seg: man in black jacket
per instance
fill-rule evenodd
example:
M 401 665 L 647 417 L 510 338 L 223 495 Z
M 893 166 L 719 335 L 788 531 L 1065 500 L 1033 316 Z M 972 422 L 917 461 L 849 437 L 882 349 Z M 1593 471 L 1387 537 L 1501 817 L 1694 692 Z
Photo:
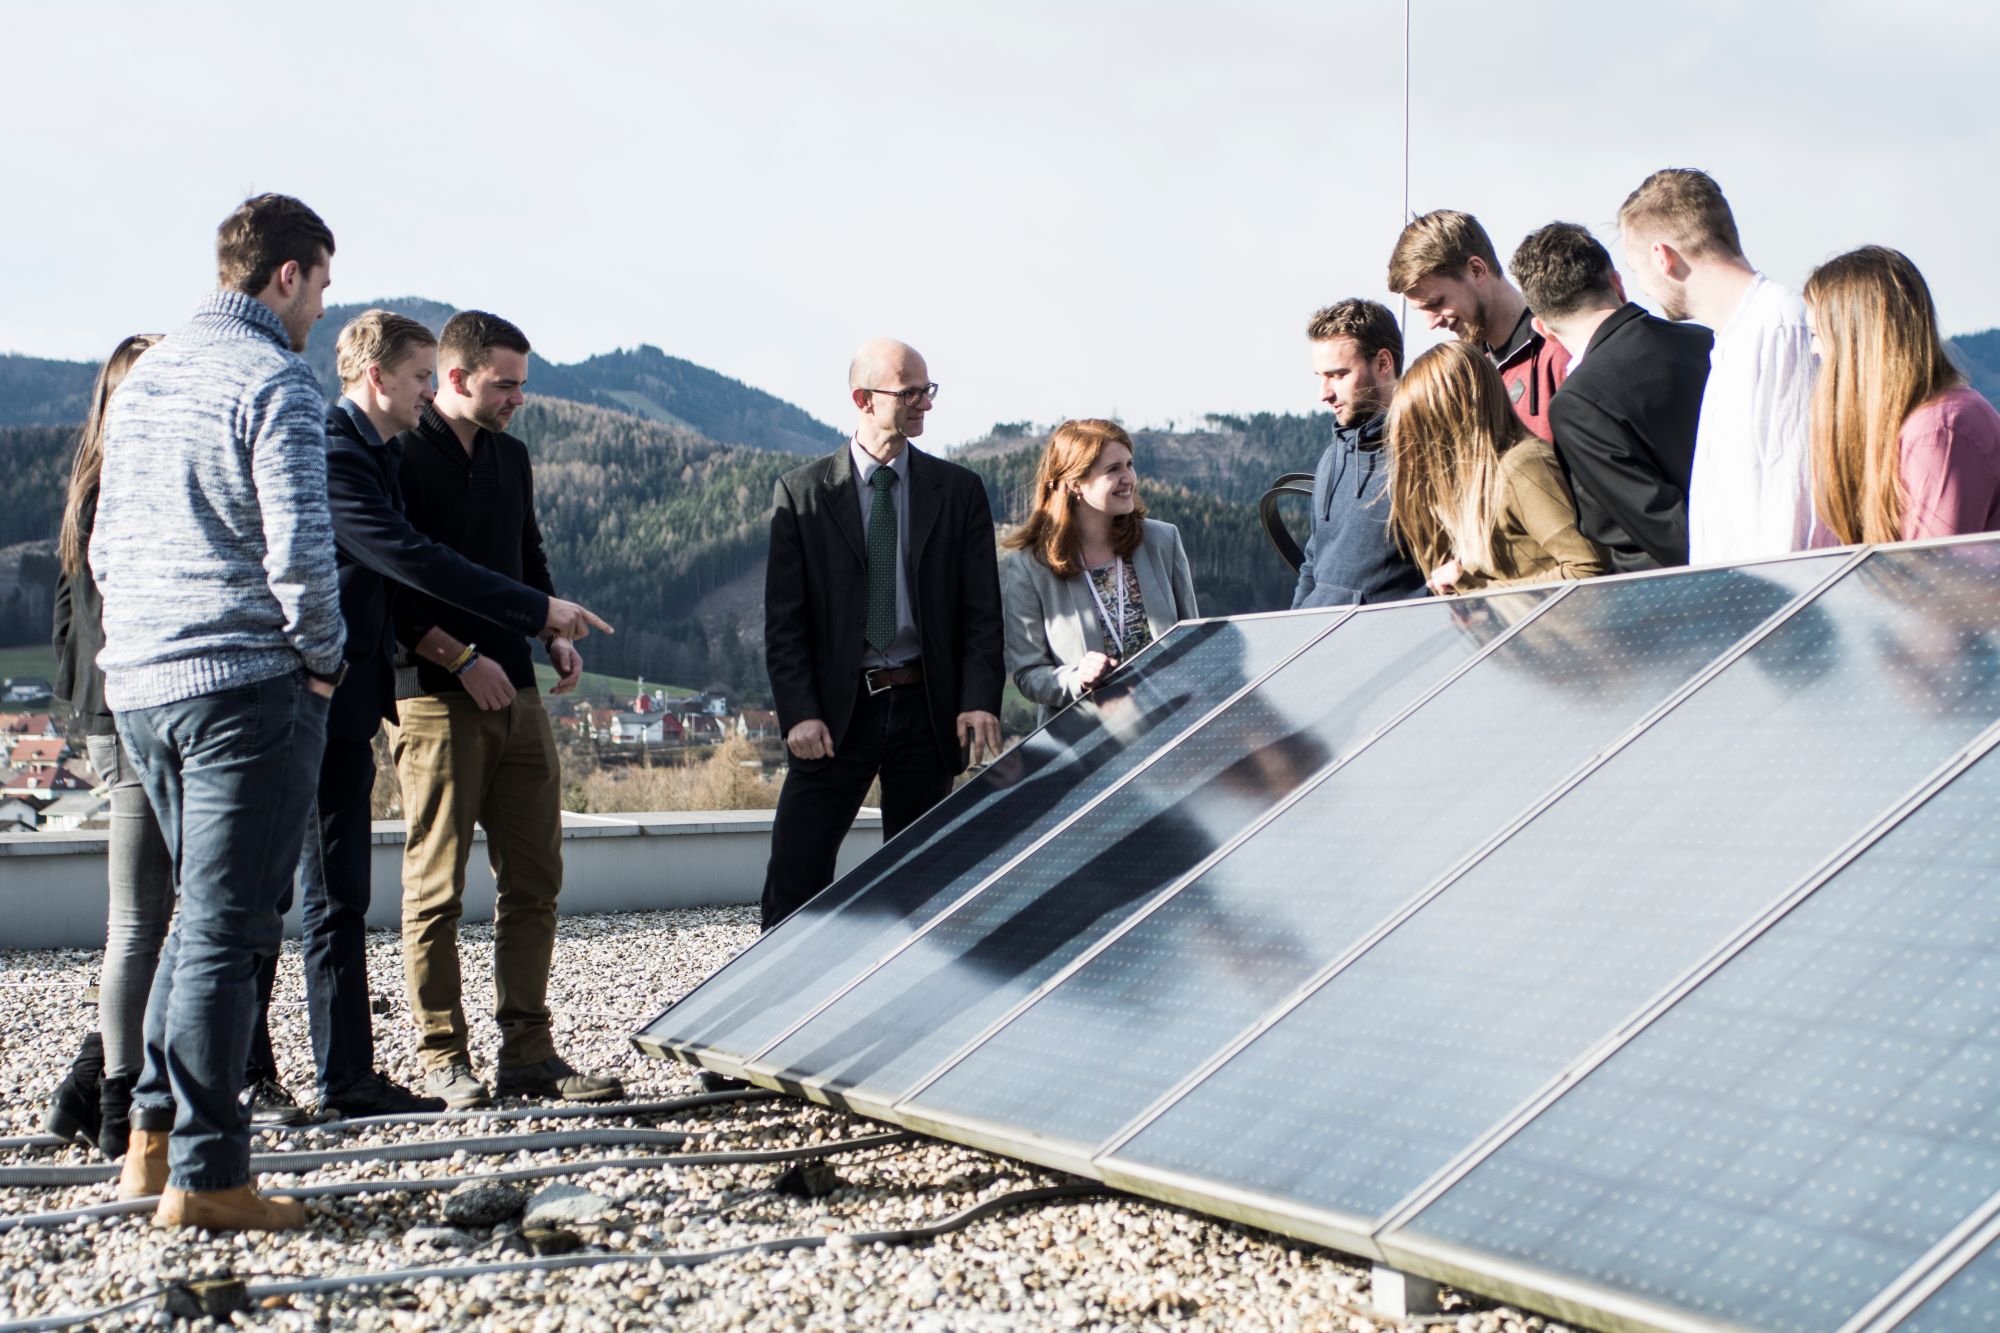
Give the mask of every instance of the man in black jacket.
M 1581 349 L 1551 407 L 1552 442 L 1574 488 L 1581 533 L 1608 548 L 1614 568 L 1622 572 L 1688 563 L 1687 491 L 1713 336 L 1705 327 L 1661 321 L 1625 299 L 1622 283 L 1605 248 L 1581 225 L 1557 222 L 1528 235 L 1517 250 L 1510 266 L 1535 314 L 1536 325 L 1567 348 Z
M 895 836 L 950 791 L 951 781 L 982 750 L 997 754 L 1004 667 L 994 531 L 984 485 L 974 472 L 913 448 L 937 391 L 918 352 L 902 343 L 881 339 L 864 345 L 850 365 L 850 396 L 859 418 L 850 444 L 783 477 L 776 484 L 766 588 L 766 655 L 779 718 L 792 757 L 777 809 L 762 904 L 764 928 L 775 925 L 832 882 L 838 850 L 874 778 L 881 778 L 884 839 Z
M 556 1052 L 547 997 L 562 879 L 560 763 L 530 656 L 535 629 L 463 610 L 441 597 L 404 587 L 395 600 L 397 718 L 391 741 L 408 825 L 403 868 L 403 943 L 406 983 L 426 1070 L 425 1090 L 456 1108 L 486 1105 L 493 1095 L 604 1101 L 623 1094 L 619 1079 L 576 1071 Z M 405 450 L 399 476 L 411 525 L 473 563 L 553 597 L 553 586 L 536 514 L 531 461 L 525 444 L 505 430 L 524 398 L 530 347 L 519 327 L 490 313 L 462 310 L 440 334 L 438 396 L 401 440 Z M 463 1004 L 457 934 L 475 825 L 484 829 L 496 886 L 492 959 L 500 1049 L 492 1092 L 473 1070 Z M 584 662 L 561 626 L 541 636 L 562 694 L 576 687 Z
M 372 741 L 384 719 L 396 719 L 390 604 L 392 584 L 402 584 L 527 634 L 582 635 L 605 624 L 586 609 L 487 569 L 416 531 L 406 516 L 399 475 L 403 451 L 400 433 L 414 428 L 432 395 L 438 340 L 423 324 L 378 308 L 356 317 L 339 334 L 336 357 L 344 395 L 327 412 L 329 502 L 334 524 L 341 605 L 347 631 L 347 675 L 331 701 L 313 823 L 308 828 L 297 879 L 303 895 L 304 960 L 309 1022 L 321 1112 L 357 1116 L 443 1110 L 443 1099 L 415 1096 L 375 1070 L 366 970 L 365 919 L 370 900 L 370 818 L 375 769 Z M 291 1101 L 277 1081 L 267 1022 L 260 1021 L 251 1056 L 250 1094 L 254 1111 L 265 1123 L 281 1123 Z M 276 958 L 259 978 L 267 1012 Z

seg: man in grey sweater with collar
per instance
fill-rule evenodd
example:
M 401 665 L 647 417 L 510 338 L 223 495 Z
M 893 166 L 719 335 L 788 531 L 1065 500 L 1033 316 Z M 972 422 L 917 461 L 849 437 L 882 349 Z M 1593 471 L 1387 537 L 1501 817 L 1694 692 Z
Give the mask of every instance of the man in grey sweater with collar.
M 344 636 L 327 493 L 323 394 L 300 353 L 322 309 L 335 242 L 325 223 L 299 200 L 269 193 L 246 201 L 219 228 L 218 286 L 187 324 L 153 348 L 115 394 L 106 416 L 100 500 L 88 557 L 103 599 L 105 695 L 173 855 L 180 902 L 147 1005 L 143 1070 L 133 1093 L 133 1126 L 119 1197 L 160 1195 L 157 1222 L 214 1229 L 279 1229 L 303 1224 L 301 1204 L 258 1195 L 250 1179 L 248 1117 L 237 1096 L 255 1017 L 255 979 L 261 959 L 279 949 L 283 900 L 297 863 L 324 743 L 329 701 L 342 673 Z

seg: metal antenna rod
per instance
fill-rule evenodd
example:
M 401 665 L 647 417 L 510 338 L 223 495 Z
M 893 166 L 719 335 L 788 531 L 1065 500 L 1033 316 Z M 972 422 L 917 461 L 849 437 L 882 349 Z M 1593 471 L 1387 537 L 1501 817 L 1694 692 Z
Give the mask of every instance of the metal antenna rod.
M 1411 220 L 1410 197 L 1411 88 L 1411 0 L 1404 0 L 1403 7 L 1404 26 L 1403 57 L 1403 125 L 1402 204 L 1398 227 L 1398 233 Z M 1399 327 L 1406 341 L 1408 330 L 1407 321 L 1408 299 L 1406 294 L 1401 299 Z

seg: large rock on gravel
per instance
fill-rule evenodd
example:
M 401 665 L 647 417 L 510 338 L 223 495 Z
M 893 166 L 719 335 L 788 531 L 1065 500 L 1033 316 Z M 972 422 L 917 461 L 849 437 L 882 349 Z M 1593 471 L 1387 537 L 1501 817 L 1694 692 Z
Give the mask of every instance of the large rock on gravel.
M 460 1186 L 444 1196 L 441 1206 L 443 1219 L 452 1226 L 490 1226 L 520 1216 L 530 1202 L 524 1191 L 506 1183 L 473 1181 Z
M 537 1192 L 528 1202 L 524 1225 L 529 1228 L 593 1223 L 602 1219 L 612 1212 L 614 1206 L 611 1201 L 575 1186 L 566 1184 L 553 1184 Z

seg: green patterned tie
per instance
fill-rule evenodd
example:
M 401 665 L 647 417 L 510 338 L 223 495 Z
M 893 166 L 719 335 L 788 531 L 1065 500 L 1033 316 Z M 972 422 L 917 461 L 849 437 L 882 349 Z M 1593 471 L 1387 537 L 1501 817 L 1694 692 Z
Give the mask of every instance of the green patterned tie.
M 867 642 L 876 651 L 886 653 L 897 632 L 897 600 L 895 566 L 898 545 L 897 523 L 892 491 L 900 479 L 892 467 L 883 464 L 872 473 L 870 483 L 874 492 L 867 534 Z

